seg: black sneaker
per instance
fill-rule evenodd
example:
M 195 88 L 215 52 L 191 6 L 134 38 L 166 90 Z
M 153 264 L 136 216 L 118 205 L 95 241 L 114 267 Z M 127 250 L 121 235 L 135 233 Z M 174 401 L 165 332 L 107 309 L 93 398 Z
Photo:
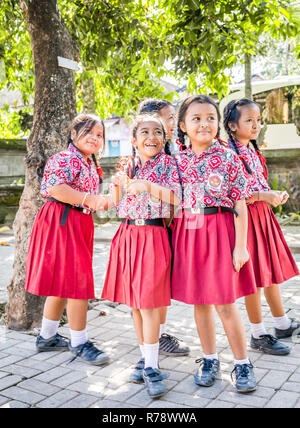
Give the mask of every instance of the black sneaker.
M 295 319 L 292 318 L 290 319 L 291 323 L 290 327 L 287 329 L 282 330 L 282 329 L 275 328 L 275 334 L 276 338 L 281 339 L 290 337 L 295 333 L 298 335 L 296 336 L 300 336 L 300 322 L 295 320 Z
M 38 352 L 59 351 L 64 351 L 68 350 L 69 341 L 67 338 L 56 333 L 57 334 L 47 339 L 45 339 L 40 335 L 37 336 L 36 343 L 36 348 Z
M 159 339 L 159 354 L 164 355 L 176 357 L 189 355 L 190 350 L 189 347 L 185 346 L 180 346 L 179 341 L 177 338 L 168 334 L 164 333 Z
M 200 363 L 200 367 L 199 368 L 194 376 L 195 383 L 200 386 L 204 386 L 207 387 L 212 386 L 215 381 L 215 379 L 216 375 L 219 370 L 220 366 L 219 360 L 215 359 L 211 360 L 210 359 L 200 358 L 202 359 L 198 359 L 194 362 L 199 363 Z
M 87 341 L 87 342 L 83 344 L 73 348 L 69 342 L 69 350 L 75 355 L 74 357 L 70 362 L 70 363 L 76 359 L 77 358 L 82 361 L 93 365 L 100 365 L 106 363 L 109 359 L 109 358 L 105 353 L 94 346 L 93 342 L 89 341 Z
M 231 377 L 234 384 L 238 392 L 243 393 L 247 393 L 256 390 L 256 380 L 254 375 L 253 366 L 251 363 L 249 364 L 235 365 L 235 366 L 231 374 Z M 233 376 L 235 376 L 235 379 L 233 379 Z
M 288 355 L 291 351 L 289 347 L 281 342 L 278 341 L 274 336 L 267 334 L 266 335 L 262 335 L 257 339 L 252 336 L 251 335 L 251 340 L 250 345 L 252 349 L 258 350 L 268 354 L 275 355 Z
M 129 377 L 129 381 L 135 383 L 144 383 L 143 372 L 143 371 L 145 367 L 145 358 L 141 358 L 136 365 L 132 371 Z

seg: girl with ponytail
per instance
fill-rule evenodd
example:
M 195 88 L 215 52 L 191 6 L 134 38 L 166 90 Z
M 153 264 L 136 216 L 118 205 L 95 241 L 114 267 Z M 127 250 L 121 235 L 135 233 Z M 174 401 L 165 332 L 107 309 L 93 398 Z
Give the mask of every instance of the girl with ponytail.
M 147 115 L 152 114 L 159 116 L 163 123 L 166 131 L 166 136 L 165 153 L 171 156 L 170 145 L 174 139 L 176 128 L 176 117 L 175 110 L 171 102 L 167 100 L 154 98 L 147 98 L 139 103 L 137 111 L 138 115 L 145 114 Z M 182 344 L 181 341 L 174 336 L 167 333 L 166 330 L 167 306 L 160 309 L 160 326 L 159 349 L 159 354 L 170 356 L 177 357 L 189 355 L 190 348 Z M 171 241 L 171 227 L 168 227 L 168 231 Z M 172 220 L 174 213 L 172 211 L 169 222 L 170 224 Z M 137 322 L 140 320 L 134 320 Z
M 224 109 L 224 126 L 229 138 L 229 146 L 240 158 L 244 166 L 250 193 L 247 201 L 248 215 L 248 249 L 253 265 L 256 284 L 256 292 L 252 295 L 245 297 L 246 307 L 251 326 L 251 347 L 266 353 L 277 355 L 284 355 L 290 353 L 290 348 L 277 340 L 292 335 L 300 326 L 300 322 L 288 318 L 284 310 L 278 284 L 282 283 L 299 274 L 298 268 L 288 247 L 276 218 L 270 206 L 276 207 L 286 202 L 288 197 L 286 192 L 272 191 L 268 183 L 268 172 L 265 159 L 262 155 L 257 145 L 256 140 L 261 129 L 261 114 L 259 106 L 251 100 L 245 98 L 240 100 L 230 102 Z M 274 320 L 275 336 L 268 334 L 262 321 L 261 294 L 262 287 Z
M 159 117 L 151 115 L 140 115 L 135 118 L 132 128 L 133 157 L 114 178 L 115 189 L 112 193 L 115 201 L 117 214 L 122 220 L 120 227 L 112 241 L 109 262 L 101 298 L 111 301 L 125 304 L 132 308 L 136 331 L 142 355 L 130 377 L 130 381 L 138 383 L 145 382 L 149 396 L 153 398 L 162 396 L 166 391 L 166 387 L 162 380 L 167 376 L 162 375 L 158 367 L 159 338 L 160 322 L 160 308 L 170 305 L 171 252 L 168 234 L 164 219 L 170 215 L 170 205 L 179 205 L 181 192 L 178 173 L 175 161 L 164 152 L 166 137 L 164 127 Z
M 87 339 L 86 319 L 88 300 L 95 298 L 92 264 L 94 226 L 92 212 L 106 208 L 110 202 L 109 197 L 99 195 L 99 185 L 102 179 L 101 172 L 95 157 L 96 153 L 104 150 L 104 127 L 101 119 L 92 115 L 80 114 L 73 121 L 69 129 L 67 149 L 51 157 L 46 165 L 41 186 L 41 194 L 47 200 L 36 216 L 31 236 L 26 265 L 25 290 L 32 294 L 46 297 L 41 330 L 36 342 L 37 351 L 57 351 L 68 350 L 85 362 L 98 365 L 107 362 L 108 356 Z M 70 342 L 57 333 L 60 319 L 66 305 L 71 337 Z M 90 160 L 91 156 L 95 164 Z

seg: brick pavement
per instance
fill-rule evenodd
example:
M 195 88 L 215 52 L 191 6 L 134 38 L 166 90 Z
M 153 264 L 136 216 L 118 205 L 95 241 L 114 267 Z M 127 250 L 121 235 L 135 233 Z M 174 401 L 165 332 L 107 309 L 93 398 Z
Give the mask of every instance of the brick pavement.
M 139 350 L 129 310 L 126 306 L 120 305 L 115 308 L 106 305 L 105 301 L 98 301 L 88 313 L 88 328 L 89 338 L 101 344 L 101 348 L 110 355 L 110 363 L 103 367 L 90 366 L 78 361 L 70 362 L 72 355 L 68 352 L 56 352 L 36 353 L 34 332 L 18 332 L 7 329 L 4 325 L 0 325 L 0 408 L 18 408 L 25 407 L 48 408 L 150 408 L 234 408 L 260 407 L 271 408 L 300 408 L 300 339 L 285 339 L 292 349 L 291 354 L 283 357 L 266 355 L 249 349 L 249 356 L 254 365 L 258 384 L 257 390 L 251 394 L 243 395 L 237 393 L 231 384 L 230 375 L 232 368 L 232 354 L 220 322 L 217 317 L 217 345 L 221 363 L 221 371 L 215 384 L 209 388 L 200 388 L 193 383 L 193 375 L 196 369 L 195 359 L 201 357 L 201 348 L 195 327 L 192 306 L 173 301 L 168 313 L 168 332 L 181 338 L 191 347 L 191 355 L 187 357 L 160 357 L 160 368 L 170 375 L 166 382 L 168 389 L 167 395 L 158 400 L 151 400 L 143 385 L 132 384 L 127 382 L 130 369 L 139 358 Z M 282 284 L 281 289 L 285 308 L 289 316 L 300 318 L 300 276 Z M 109 244 L 97 241 L 95 245 L 95 279 L 100 282 L 103 277 L 106 264 L 105 257 Z M 264 322 L 272 334 L 272 319 L 266 302 L 263 297 Z M 245 323 L 249 340 L 249 326 L 242 298 L 238 302 Z M 68 336 L 68 326 L 60 327 L 60 333 Z M 300 254 L 295 254 L 296 261 L 300 264 Z M 101 311 L 106 311 L 106 316 L 101 315 Z

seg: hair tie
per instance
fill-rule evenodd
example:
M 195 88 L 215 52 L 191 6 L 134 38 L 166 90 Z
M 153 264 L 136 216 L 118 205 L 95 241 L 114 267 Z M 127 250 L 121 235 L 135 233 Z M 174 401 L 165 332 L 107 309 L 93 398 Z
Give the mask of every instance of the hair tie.
M 98 165 L 96 168 L 96 169 L 101 180 L 103 179 L 103 171 L 101 167 L 101 166 Z

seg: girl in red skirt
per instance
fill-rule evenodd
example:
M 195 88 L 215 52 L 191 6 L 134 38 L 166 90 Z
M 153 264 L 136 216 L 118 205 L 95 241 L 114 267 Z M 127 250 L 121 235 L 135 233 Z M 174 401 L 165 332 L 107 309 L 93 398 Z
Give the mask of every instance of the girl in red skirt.
M 108 360 L 107 355 L 98 349 L 87 339 L 86 326 L 88 299 L 94 299 L 94 287 L 92 267 L 93 245 L 93 236 L 94 230 L 92 212 L 104 208 L 107 204 L 107 199 L 99 195 L 99 178 L 101 169 L 96 162 L 95 153 L 104 148 L 104 125 L 100 118 L 92 115 L 81 114 L 75 118 L 71 125 L 68 138 L 68 148 L 50 158 L 46 165 L 41 186 L 41 193 L 43 197 L 48 199 L 36 216 L 33 227 L 27 256 L 25 290 L 34 295 L 47 296 L 45 303 L 41 331 L 37 338 L 36 345 L 38 351 L 65 350 L 69 349 L 75 356 L 91 364 L 102 364 Z M 70 343 L 57 333 L 60 319 L 66 305 L 71 337 Z M 99 172 L 94 167 L 90 157 L 92 158 Z
M 139 383 L 145 381 L 149 395 L 153 397 L 158 397 L 164 394 L 166 389 L 162 381 L 164 377 L 158 369 L 159 332 L 160 328 L 160 308 L 170 304 L 171 251 L 166 227 L 163 219 L 170 216 L 170 204 L 179 204 L 180 186 L 178 173 L 175 161 L 168 155 L 169 151 L 164 128 L 160 119 L 153 116 L 141 115 L 134 120 L 132 132 L 133 157 L 124 167 L 124 172 L 117 174 L 114 181 L 116 185 L 113 192 L 118 216 L 122 218 L 122 222 L 112 242 L 108 266 L 102 294 L 102 298 L 115 302 L 126 304 L 132 308 L 142 356 L 130 377 L 131 381 Z M 125 187 L 126 192 L 122 197 L 121 192 Z
M 215 328 L 213 310 L 214 306 L 222 322 L 235 358 L 234 374 L 236 387 L 239 392 L 254 391 L 256 384 L 252 365 L 247 357 L 245 335 L 243 323 L 235 303 L 236 299 L 256 292 L 253 269 L 246 246 L 247 238 L 247 211 L 245 201 L 247 194 L 247 183 L 238 156 L 229 150 L 217 139 L 219 134 L 220 113 L 215 103 L 210 97 L 200 95 L 188 97 L 180 106 L 178 113 L 178 136 L 181 143 L 181 151 L 176 157 L 183 190 L 182 214 L 174 220 L 172 243 L 173 249 L 172 298 L 190 304 L 194 304 L 195 320 L 205 357 L 200 360 L 202 365 L 195 374 L 195 383 L 202 386 L 211 386 L 219 369 L 219 360 L 216 351 Z M 189 147 L 185 146 L 187 136 L 190 141 Z
M 275 355 L 284 355 L 290 353 L 290 348 L 284 344 L 279 342 L 278 339 L 291 336 L 300 326 L 300 322 L 288 318 L 284 310 L 280 293 L 279 284 L 299 274 L 298 269 L 270 205 L 275 207 L 286 202 L 288 197 L 288 192 L 272 191 L 267 181 L 268 175 L 265 160 L 262 156 L 257 146 L 256 141 L 261 129 L 261 114 L 259 106 L 254 102 L 248 99 L 242 99 L 238 101 L 232 101 L 224 108 L 224 126 L 229 136 L 229 145 L 240 157 L 243 163 L 251 191 L 252 196 L 247 200 L 248 214 L 248 248 L 253 264 L 257 290 L 255 294 L 246 297 L 245 301 L 252 332 L 251 341 L 251 347 Z M 262 320 L 261 299 L 261 291 L 262 287 L 274 319 L 275 327 L 275 337 L 267 333 Z

